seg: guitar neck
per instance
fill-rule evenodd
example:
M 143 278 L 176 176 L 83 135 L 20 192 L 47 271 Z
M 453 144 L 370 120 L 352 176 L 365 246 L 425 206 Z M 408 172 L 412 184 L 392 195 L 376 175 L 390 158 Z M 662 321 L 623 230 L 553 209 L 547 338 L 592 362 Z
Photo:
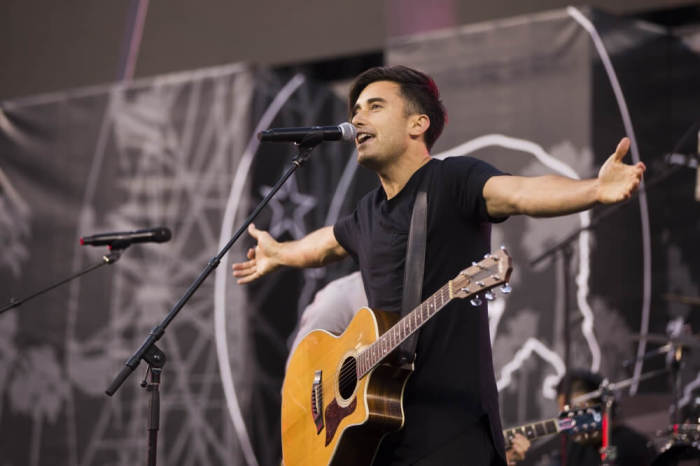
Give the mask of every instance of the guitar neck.
M 511 260 L 505 249 L 505 247 L 493 254 L 488 254 L 479 262 L 473 262 L 471 266 L 463 270 L 426 300 L 401 319 L 383 335 L 357 355 L 356 370 L 358 380 L 362 378 L 403 342 L 420 328 L 439 311 L 455 298 L 468 298 L 507 282 L 512 270 Z M 490 293 L 484 296 L 488 299 L 493 299 Z
M 454 299 L 451 287 L 452 281 L 450 281 L 399 321 L 372 344 L 363 350 L 358 356 L 357 366 L 358 378 L 362 377 L 368 373 L 404 341 L 420 328 L 439 311 Z
M 560 424 L 561 420 L 557 418 L 553 418 L 536 422 L 504 430 L 503 433 L 506 443 L 506 447 L 510 446 L 513 437 L 518 433 L 531 440 L 545 436 L 555 434 L 563 430 Z

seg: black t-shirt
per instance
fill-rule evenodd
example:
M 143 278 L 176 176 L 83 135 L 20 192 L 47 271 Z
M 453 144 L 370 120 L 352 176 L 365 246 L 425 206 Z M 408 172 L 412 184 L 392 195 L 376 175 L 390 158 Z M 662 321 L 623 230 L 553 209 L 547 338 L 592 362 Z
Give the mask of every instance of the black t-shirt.
M 426 256 L 422 294 L 424 300 L 474 261 L 480 260 L 490 249 L 490 222 L 501 220 L 489 218 L 482 193 L 485 182 L 492 176 L 503 174 L 487 163 L 470 157 L 456 157 L 443 160 L 431 160 L 414 173 L 404 188 L 394 198 L 387 200 L 382 186 L 370 192 L 359 203 L 354 213 L 338 221 L 334 227 L 335 238 L 359 264 L 370 308 L 387 311 L 400 312 L 407 240 L 413 205 L 422 177 L 428 177 L 428 210 Z M 382 445 L 390 444 L 396 458 L 416 459 L 424 456 L 471 427 L 484 415 L 488 415 L 492 436 L 502 455 L 503 448 L 496 387 L 493 369 L 486 304 L 475 309 L 467 300 L 456 299 L 423 327 L 418 343 L 415 370 L 408 381 L 404 395 L 405 425 L 400 431 L 387 437 Z

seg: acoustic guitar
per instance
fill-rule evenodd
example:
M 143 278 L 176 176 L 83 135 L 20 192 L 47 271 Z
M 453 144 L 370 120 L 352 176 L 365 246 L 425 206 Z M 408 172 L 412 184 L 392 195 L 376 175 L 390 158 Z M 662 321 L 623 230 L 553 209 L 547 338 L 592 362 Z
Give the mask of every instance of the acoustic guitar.
M 284 466 L 358 466 L 371 464 L 377 448 L 383 436 L 402 427 L 404 422 L 402 395 L 407 380 L 412 371 L 412 366 L 395 366 L 389 357 L 392 351 L 455 298 L 470 298 L 473 305 L 478 306 L 481 301 L 480 293 L 487 300 L 494 299 L 491 289 L 502 284 L 502 292 L 511 292 L 507 282 L 512 271 L 511 258 L 502 247 L 497 253 L 486 255 L 484 259 L 463 270 L 426 300 L 401 319 L 398 314 L 363 308 L 358 311 L 344 332 L 338 336 L 323 330 L 310 331 L 300 342 L 290 358 L 282 388 L 281 426 L 283 461 Z

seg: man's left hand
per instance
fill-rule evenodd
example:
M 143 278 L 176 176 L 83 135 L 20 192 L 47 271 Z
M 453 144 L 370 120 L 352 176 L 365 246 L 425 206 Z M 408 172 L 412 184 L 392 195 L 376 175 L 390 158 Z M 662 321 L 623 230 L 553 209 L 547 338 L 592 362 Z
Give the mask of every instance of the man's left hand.
M 530 441 L 526 437 L 521 434 L 517 433 L 514 437 L 511 442 L 511 446 L 506 452 L 506 456 L 507 462 L 509 466 L 515 465 L 518 461 L 522 461 L 525 457 L 526 452 L 530 446 Z
M 597 201 L 603 204 L 610 204 L 622 201 L 630 198 L 639 185 L 646 167 L 642 161 L 634 165 L 624 164 L 623 159 L 629 150 L 630 144 L 630 140 L 626 137 L 621 139 L 614 153 L 608 158 L 599 171 L 598 176 L 598 182 Z

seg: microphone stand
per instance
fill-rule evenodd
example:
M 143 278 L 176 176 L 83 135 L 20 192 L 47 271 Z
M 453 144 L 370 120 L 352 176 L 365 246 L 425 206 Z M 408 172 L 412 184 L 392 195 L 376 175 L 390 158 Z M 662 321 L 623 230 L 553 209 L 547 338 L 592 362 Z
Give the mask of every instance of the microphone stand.
M 148 447 L 147 466 L 155 466 L 157 457 L 157 439 L 159 428 L 160 400 L 159 390 L 162 369 L 167 359 L 165 353 L 154 344 L 163 336 L 167 327 L 220 262 L 223 257 L 291 175 L 309 159 L 311 151 L 323 140 L 323 134 L 312 134 L 305 137 L 301 142 L 297 144 L 298 154 L 288 169 L 243 223 L 226 245 L 221 249 L 217 255 L 209 260 L 206 266 L 161 322 L 151 330 L 144 342 L 134 354 L 126 361 L 124 366 L 105 392 L 108 396 L 112 396 L 140 363 L 142 359 L 147 362 L 151 378 L 149 384 L 144 380 L 141 385 L 151 393 L 149 408 Z
M 101 261 L 88 267 L 87 268 L 42 289 L 21 299 L 10 298 L 10 303 L 0 309 L 0 314 L 1 314 L 9 310 L 20 306 L 24 303 L 49 291 L 103 266 L 114 263 L 121 257 L 121 253 L 125 247 L 117 249 L 113 249 L 107 254 L 102 257 Z

